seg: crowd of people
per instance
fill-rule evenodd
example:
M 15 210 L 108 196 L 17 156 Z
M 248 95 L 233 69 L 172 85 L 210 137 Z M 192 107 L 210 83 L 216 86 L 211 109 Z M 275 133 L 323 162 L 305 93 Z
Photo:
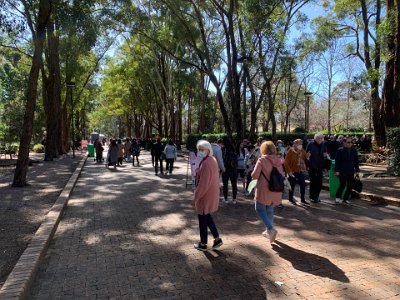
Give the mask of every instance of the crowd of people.
M 132 166 L 140 166 L 140 156 L 141 150 L 145 149 L 150 150 L 152 160 L 152 164 L 155 170 L 155 175 L 164 174 L 164 160 L 166 163 L 166 174 L 172 174 L 173 170 L 174 162 L 177 158 L 177 147 L 171 138 L 166 145 L 162 142 L 160 136 L 156 136 L 155 140 L 145 140 L 133 138 L 127 138 L 123 141 L 120 139 L 116 139 L 110 138 L 108 142 L 108 149 L 106 161 L 106 166 L 113 166 L 115 169 L 118 166 L 122 166 L 123 162 L 132 163 Z M 98 164 L 104 161 L 103 156 L 104 147 L 107 142 L 106 138 L 102 142 L 96 139 L 94 143 L 94 146 L 96 154 L 95 160 Z
M 255 201 L 255 211 L 264 224 L 265 230 L 261 233 L 273 243 L 278 233 L 273 223 L 274 215 L 274 207 L 283 208 L 282 199 L 286 196 L 291 204 L 297 205 L 295 198 L 295 187 L 299 185 L 300 202 L 304 205 L 317 204 L 321 201 L 320 194 L 325 171 L 331 167 L 332 159 L 336 159 L 334 176 L 338 177 L 340 183 L 336 193 L 335 203 L 349 204 L 354 177 L 358 175 L 359 169 L 357 148 L 369 152 L 371 148 L 369 136 L 364 136 L 356 140 L 352 137 L 330 136 L 324 139 L 324 134 L 316 134 L 312 140 L 295 139 L 286 145 L 280 140 L 275 143 L 259 138 L 254 145 L 246 139 L 234 142 L 226 137 L 218 139 L 216 143 L 211 143 L 205 140 L 200 140 L 197 144 L 197 156 L 200 160 L 196 173 L 194 193 L 192 204 L 198 215 L 200 241 L 193 246 L 197 249 L 203 251 L 207 251 L 207 231 L 210 230 L 214 238 L 213 249 L 220 247 L 223 243 L 211 214 L 218 210 L 221 195 L 222 204 L 237 205 L 238 182 L 244 195 L 248 197 L 253 197 Z M 132 162 L 132 166 L 140 165 L 140 153 L 142 149 L 150 150 L 155 175 L 164 174 L 164 160 L 166 164 L 165 169 L 166 174 L 173 174 L 174 163 L 177 158 L 177 148 L 171 138 L 165 145 L 161 140 L 161 136 L 156 136 L 154 140 L 144 142 L 139 139 L 126 138 L 124 142 L 120 139 L 110 139 L 107 152 L 106 165 L 116 167 L 125 162 Z M 274 169 L 285 179 L 288 188 L 284 192 L 271 190 L 272 173 Z M 95 144 L 96 156 L 95 160 L 99 163 L 103 161 L 104 144 L 96 140 Z M 309 200 L 306 199 L 306 177 L 309 177 Z M 256 179 L 256 187 L 253 191 L 249 190 L 250 183 Z
M 276 169 L 280 176 L 289 182 L 288 199 L 293 205 L 298 205 L 294 197 L 296 183 L 300 188 L 300 200 L 303 205 L 310 205 L 310 202 L 317 204 L 321 202 L 320 195 L 325 170 L 331 167 L 332 159 L 335 159 L 335 169 L 334 176 L 338 176 L 339 184 L 336 194 L 335 203 L 349 204 L 354 177 L 358 175 L 359 170 L 357 146 L 352 137 L 340 137 L 337 141 L 335 137 L 324 138 L 324 134 L 316 134 L 312 140 L 295 139 L 287 146 L 279 139 L 276 144 L 259 138 L 255 146 L 247 140 L 237 141 L 235 146 L 228 138 L 219 139 L 216 143 L 210 143 L 205 140 L 198 141 L 197 152 L 201 160 L 196 175 L 193 203 L 199 218 L 200 241 L 193 246 L 200 251 L 207 251 L 207 228 L 209 228 L 214 238 L 213 249 L 220 247 L 223 243 L 211 214 L 218 210 L 220 194 L 219 184 L 222 180 L 222 203 L 237 205 L 238 182 L 242 185 L 245 196 L 254 196 L 256 213 L 265 225 L 265 230 L 261 233 L 274 243 L 278 232 L 273 224 L 274 214 L 274 207 L 283 207 L 282 200 L 285 192 L 272 190 L 271 185 L 273 170 Z M 255 191 L 250 194 L 248 190 L 250 183 L 253 179 L 257 179 Z M 309 202 L 306 198 L 306 175 L 309 179 Z M 229 184 L 231 188 L 231 198 L 228 199 Z

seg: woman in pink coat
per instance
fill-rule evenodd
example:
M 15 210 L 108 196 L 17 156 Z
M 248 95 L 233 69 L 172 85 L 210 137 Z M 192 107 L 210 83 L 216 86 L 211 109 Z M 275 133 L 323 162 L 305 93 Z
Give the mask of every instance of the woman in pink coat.
M 196 187 L 192 204 L 198 215 L 200 235 L 200 241 L 193 246 L 198 250 L 203 251 L 207 251 L 208 229 L 209 228 L 214 238 L 212 249 L 215 249 L 221 246 L 223 242 L 219 235 L 217 228 L 210 213 L 218 211 L 220 186 L 219 185 L 219 178 L 218 165 L 216 160 L 213 156 L 213 153 L 211 145 L 208 141 L 200 140 L 197 144 L 197 156 L 202 157 L 202 159 L 196 173 Z
M 281 203 L 282 197 L 282 192 L 271 192 L 268 186 L 268 182 L 265 177 L 269 179 L 273 167 L 276 167 L 283 176 L 284 174 L 282 166 L 283 162 L 276 154 L 276 147 L 272 141 L 265 141 L 260 147 L 260 152 L 261 156 L 258 160 L 252 174 L 252 178 L 257 180 L 257 185 L 255 195 L 255 210 L 266 226 L 266 229 L 263 233 L 264 236 L 269 236 L 270 242 L 274 242 L 278 231 L 273 227 L 274 211 L 274 205 L 277 206 Z

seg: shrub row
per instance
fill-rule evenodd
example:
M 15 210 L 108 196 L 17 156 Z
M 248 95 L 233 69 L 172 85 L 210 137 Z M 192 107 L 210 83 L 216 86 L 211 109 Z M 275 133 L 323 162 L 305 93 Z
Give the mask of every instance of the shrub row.
M 216 142 L 220 138 L 221 138 L 227 134 L 223 133 L 210 134 L 207 133 L 203 134 L 189 134 L 185 136 L 185 142 L 187 149 L 192 150 L 196 149 L 196 144 L 198 140 L 202 139 L 206 139 L 210 142 Z M 276 140 L 282 140 L 285 146 L 296 139 L 300 139 L 305 140 L 309 138 L 313 138 L 316 133 L 307 133 L 301 132 L 293 133 L 295 132 L 288 133 L 278 132 L 276 135 Z M 272 132 L 260 132 L 255 138 L 250 141 L 255 144 L 257 138 L 260 137 L 268 140 L 272 140 Z M 373 133 L 359 132 L 339 132 L 334 135 L 353 136 L 361 136 L 365 134 L 371 135 L 372 137 Z

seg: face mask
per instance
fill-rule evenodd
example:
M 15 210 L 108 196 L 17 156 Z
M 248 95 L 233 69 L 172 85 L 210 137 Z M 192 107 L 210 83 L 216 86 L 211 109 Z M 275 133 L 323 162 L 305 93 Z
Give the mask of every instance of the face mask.
M 301 145 L 296 145 L 296 147 L 298 150 L 302 150 L 303 146 Z
M 204 151 L 199 150 L 197 154 L 198 157 L 204 158 L 206 155 Z
M 279 143 L 278 146 L 280 149 L 282 146 L 282 144 Z

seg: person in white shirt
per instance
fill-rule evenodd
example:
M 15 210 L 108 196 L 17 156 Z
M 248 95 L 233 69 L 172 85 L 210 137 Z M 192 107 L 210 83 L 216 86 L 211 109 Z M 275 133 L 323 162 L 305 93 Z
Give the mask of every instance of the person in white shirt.
M 167 174 L 172 174 L 173 166 L 175 159 L 176 161 L 177 155 L 177 151 L 176 147 L 173 142 L 171 138 L 166 146 L 165 145 L 164 151 L 166 159 L 166 170 Z

